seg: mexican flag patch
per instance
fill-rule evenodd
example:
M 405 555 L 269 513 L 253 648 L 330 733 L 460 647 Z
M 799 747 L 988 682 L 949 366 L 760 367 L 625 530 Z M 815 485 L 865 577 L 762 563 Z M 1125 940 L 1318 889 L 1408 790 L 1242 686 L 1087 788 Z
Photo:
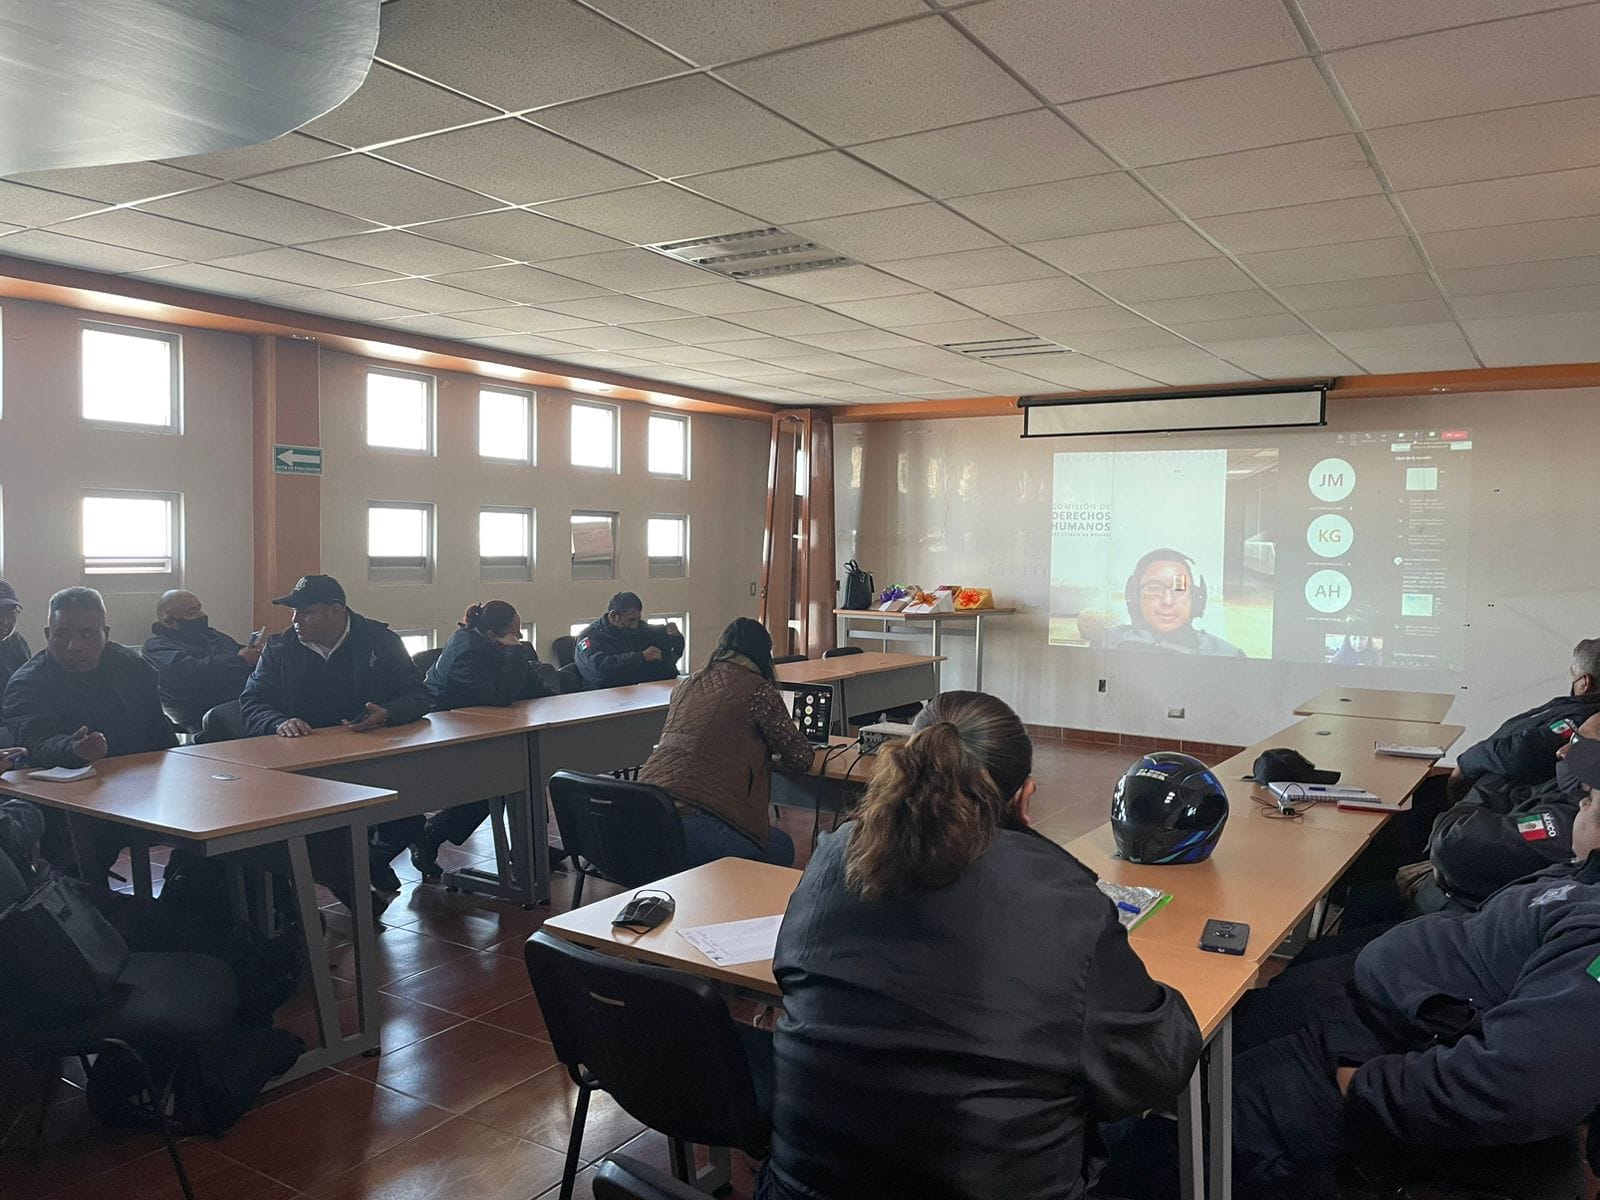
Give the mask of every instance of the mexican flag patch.
M 1558 833 L 1553 817 L 1549 814 L 1533 814 L 1517 820 L 1517 829 L 1524 840 L 1530 842 L 1553 839 Z
M 1550 724 L 1549 728 L 1551 732 L 1563 736 L 1568 736 L 1573 732 L 1576 727 L 1570 719 L 1560 719 Z
M 1598 957 L 1586 968 L 1586 973 L 1595 980 L 1600 981 L 1600 957 Z

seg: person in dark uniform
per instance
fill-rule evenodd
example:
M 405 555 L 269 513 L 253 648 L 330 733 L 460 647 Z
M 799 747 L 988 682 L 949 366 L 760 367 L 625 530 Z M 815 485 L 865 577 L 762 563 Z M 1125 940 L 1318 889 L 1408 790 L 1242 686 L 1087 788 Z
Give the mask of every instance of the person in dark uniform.
M 17 630 L 17 622 L 23 607 L 13 587 L 4 580 L 0 580 L 0 693 L 2 693 L 12 673 L 31 657 L 31 651 L 25 639 Z
M 16 743 L 27 751 L 29 766 L 80 768 L 106 758 L 175 747 L 178 738 L 160 705 L 156 672 L 131 649 L 110 641 L 103 597 L 92 588 L 74 587 L 57 592 L 49 601 L 45 648 L 13 672 L 0 702 L 0 723 L 6 726 Z M 93 841 L 97 869 L 102 877 L 128 842 L 124 826 L 95 821 Z M 45 841 L 47 856 L 60 868 L 73 861 L 63 819 L 53 809 Z
M 638 595 L 622 591 L 611 598 L 606 613 L 589 625 L 577 638 L 575 662 L 587 688 L 611 688 L 649 681 L 675 679 L 685 646 L 683 635 L 676 625 L 654 626 L 642 622 L 643 604 Z
M 433 711 L 475 706 L 505 706 L 514 702 L 560 694 L 559 678 L 554 668 L 541 662 L 534 647 L 522 640 L 520 615 L 510 603 L 493 599 L 484 605 L 471 605 L 424 680 Z M 411 860 L 426 882 L 438 882 L 443 873 L 436 856 L 445 840 L 461 846 L 488 815 L 488 802 L 480 800 L 454 806 L 429 818 L 418 841 L 411 846 Z
M 1182 996 L 1150 979 L 1093 873 L 1028 825 L 1033 747 L 1019 718 L 994 696 L 946 691 L 917 716 L 914 737 L 885 747 L 856 817 L 820 841 L 784 915 L 772 966 L 785 998 L 772 1045 L 775 1071 L 772 1153 L 755 1190 L 758 1200 L 1077 1200 L 1099 1172 L 1092 1122 L 1172 1105 L 1196 1066 L 1201 1034 Z
M 341 584 L 328 575 L 302 576 L 290 593 L 271 602 L 294 610 L 291 628 L 270 638 L 240 697 L 242 718 L 247 736 L 274 734 L 284 737 L 314 736 L 315 730 L 340 726 L 360 733 L 419 720 L 429 710 L 428 695 L 421 676 L 400 639 L 387 625 L 349 610 Z M 373 886 L 379 892 L 394 894 L 401 886 L 389 862 L 419 836 L 425 820 L 417 815 L 372 827 L 369 854 Z
M 1125 586 L 1125 601 L 1131 623 L 1107 629 L 1103 637 L 1106 648 L 1216 657 L 1245 657 L 1243 650 L 1225 640 L 1196 627 L 1195 622 L 1204 617 L 1208 600 L 1206 581 L 1195 573 L 1193 560 L 1178 550 L 1162 548 L 1148 552 L 1137 561 Z
M 142 646 L 142 657 L 157 671 L 163 707 L 172 721 L 191 734 L 199 734 L 203 715 L 211 708 L 237 699 L 261 655 L 260 642 L 266 630 L 259 630 L 249 646 L 243 646 L 221 631 L 212 629 L 200 599 L 192 592 L 171 589 L 160 596 L 151 635 Z

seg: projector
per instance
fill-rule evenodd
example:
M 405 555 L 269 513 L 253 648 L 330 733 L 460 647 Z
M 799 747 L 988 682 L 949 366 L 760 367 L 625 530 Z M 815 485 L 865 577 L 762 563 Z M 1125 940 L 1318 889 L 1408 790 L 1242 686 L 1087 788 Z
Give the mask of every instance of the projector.
M 862 727 L 858 732 L 858 741 L 861 753 L 865 755 L 875 754 L 882 746 L 892 741 L 909 738 L 913 732 L 913 727 L 908 724 L 896 722 L 882 722 Z

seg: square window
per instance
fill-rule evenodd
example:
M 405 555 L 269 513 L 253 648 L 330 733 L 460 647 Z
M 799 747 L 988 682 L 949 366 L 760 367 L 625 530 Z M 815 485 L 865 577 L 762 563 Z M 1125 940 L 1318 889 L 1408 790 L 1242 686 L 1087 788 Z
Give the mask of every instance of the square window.
M 582 401 L 573 401 L 570 412 L 572 465 L 616 472 L 618 468 L 618 410 L 614 406 Z
M 576 637 L 581 636 L 592 622 L 588 621 L 583 621 L 572 624 L 569 628 L 569 636 Z
M 366 440 L 370 447 L 430 455 L 433 451 L 433 416 L 434 380 L 431 376 L 386 370 L 368 369 L 366 383 Z
M 497 461 L 533 463 L 533 417 L 532 394 L 512 389 L 483 387 L 479 392 L 479 452 L 481 457 Z
M 414 655 L 434 648 L 436 639 L 436 631 L 432 629 L 401 629 L 395 631 L 402 641 L 408 655 Z
M 176 335 L 126 327 L 84 323 L 80 332 L 81 410 L 84 420 L 140 429 L 180 433 L 180 338 Z
M 173 575 L 176 571 L 180 499 L 175 493 L 86 493 L 82 505 L 82 539 L 83 567 L 85 575 Z
M 652 515 L 647 520 L 646 537 L 650 576 L 682 578 L 687 575 L 688 517 L 680 515 Z
M 523 623 L 520 627 L 521 636 L 524 642 L 536 647 L 537 643 L 537 626 L 533 623 Z
M 686 674 L 690 672 L 689 621 L 687 613 L 655 614 L 647 617 L 646 622 L 651 625 L 664 626 L 670 623 L 676 625 L 684 638 L 684 652 L 680 660 L 680 674 Z
M 575 580 L 615 579 L 616 526 L 617 514 L 613 512 L 573 512 L 571 516 L 572 575 Z
M 647 446 L 648 472 L 653 475 L 676 478 L 687 478 L 689 462 L 689 423 L 686 417 L 656 413 L 649 416 Z
M 479 527 L 480 549 L 480 578 L 487 581 L 525 581 L 532 579 L 534 510 L 523 508 L 484 507 L 480 510 Z
M 394 502 L 370 502 L 368 506 L 368 580 L 374 582 L 431 582 L 433 555 L 433 506 L 428 504 L 410 504 Z

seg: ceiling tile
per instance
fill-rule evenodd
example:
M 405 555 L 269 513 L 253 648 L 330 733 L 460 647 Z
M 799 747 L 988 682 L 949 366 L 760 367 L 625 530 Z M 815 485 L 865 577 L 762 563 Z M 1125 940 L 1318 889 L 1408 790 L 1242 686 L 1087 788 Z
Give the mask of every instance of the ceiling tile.
M 1039 336 L 1071 344 L 1074 339 L 1084 334 L 1121 329 L 1142 328 L 1150 324 L 1144 318 L 1128 309 L 1112 305 L 1102 307 L 1017 314 L 1008 318 L 1008 322 Z
M 446 286 L 423 279 L 403 279 L 344 289 L 348 294 L 385 303 L 390 303 L 430 314 L 462 312 L 485 307 L 482 297 L 474 293 Z
M 953 252 L 997 245 L 997 239 L 961 217 L 936 204 L 927 203 L 815 221 L 791 223 L 791 231 L 853 258 L 871 262 Z
M 386 224 L 398 225 L 455 217 L 500 207 L 496 201 L 359 153 L 252 178 L 250 187 Z
M 53 232 L 143 251 L 179 260 L 205 260 L 269 247 L 267 242 L 177 221 L 132 209 L 115 209 L 74 220 L 55 226 Z
M 0 180 L 0 219 L 9 224 L 23 227 L 51 225 L 63 220 L 102 209 L 104 205 L 95 201 Z
M 1583 6 L 1425 34 L 1332 53 L 1325 58 L 1363 124 L 1369 129 L 1477 112 L 1593 95 L 1600 90 L 1600 63 L 1593 52 L 1600 43 L 1600 6 Z
M 284 281 L 306 287 L 331 289 L 378 281 L 390 277 L 393 272 L 286 247 L 276 247 L 244 254 L 214 259 L 210 264 L 218 267 Z
M 605 294 L 607 289 L 522 265 L 512 265 L 433 275 L 436 282 L 481 294 L 523 304 L 532 304 L 585 298 Z
M 1144 376 L 1168 386 L 1190 386 L 1251 381 L 1260 377 L 1232 366 L 1197 348 L 1180 349 L 1136 349 L 1101 351 L 1095 357 L 1112 365 Z
M 1212 0 L 1204 5 L 1175 5 L 1163 0 L 1120 0 L 1115 4 L 1064 5 L 1055 0 L 995 0 L 958 11 L 957 18 L 1053 102 L 1065 102 L 1302 56 L 1307 49 L 1282 4 L 1274 0 Z
M 1221 154 L 1349 132 L 1349 124 L 1314 65 L 1308 60 L 1297 60 L 1083 101 L 1063 107 L 1064 114 L 1089 136 L 1134 167 Z
M 304 248 L 316 253 L 390 270 L 397 274 L 426 275 L 497 265 L 501 260 L 493 256 L 431 240 L 403 230 L 382 230 L 352 237 L 338 238 L 304 244 Z
M 866 266 L 847 266 L 772 278 L 764 281 L 762 286 L 768 290 L 809 302 L 827 303 L 837 300 L 865 299 L 910 293 L 918 290 L 915 285 Z
M 1187 161 L 1141 170 L 1140 175 L 1172 204 L 1194 218 L 1377 194 L 1383 190 L 1355 136 L 1338 136 Z
M 934 197 L 943 198 L 1113 172 L 1116 164 L 1053 112 L 1036 110 L 854 146 L 852 152 Z
M 668 340 L 619 326 L 591 326 L 561 331 L 559 337 L 576 345 L 598 350 L 619 351 L 669 346 L 675 344 Z
M 1570 0 L 1411 0 L 1404 4 L 1395 4 L 1388 0 L 1299 0 L 1299 4 L 1321 46 L 1330 49 L 1384 40 L 1561 6 Z
M 276 243 L 292 244 L 359 233 L 372 227 L 368 221 L 230 183 L 206 190 L 155 201 L 139 206 L 147 211 Z
M 1518 338 L 1474 339 L 1472 345 L 1487 367 L 1552 364 L 1588 361 L 1593 357 L 1595 341 L 1593 334 L 1580 333 L 1536 338 Z
M 623 246 L 617 240 L 566 225 L 539 214 L 516 208 L 479 215 L 419 225 L 412 232 L 431 239 L 517 261 L 542 261 L 580 255 L 589 255 Z
M 683 70 L 683 63 L 584 8 L 563 0 L 478 0 L 467 20 L 457 0 L 409 0 L 405 3 L 383 5 L 377 57 L 511 111 L 612 90 Z
M 138 273 L 137 278 L 159 282 L 210 293 L 255 298 L 270 297 L 274 298 L 301 291 L 293 285 L 279 281 L 239 273 L 201 264 L 181 264 Z
M 1434 342 L 1359 348 L 1341 344 L 1340 349 L 1344 350 L 1370 373 L 1390 373 L 1475 369 L 1479 365 L 1466 341 L 1458 337 Z
M 837 152 L 829 152 L 691 177 L 679 182 L 718 201 L 757 215 L 774 224 L 811 220 L 917 203 L 922 196 L 878 171 Z
M 657 290 L 678 286 L 692 286 L 707 280 L 715 281 L 718 277 L 708 272 L 644 249 L 630 248 L 602 253 L 548 260 L 540 264 L 545 269 L 617 291 L 630 292 Z
M 1422 235 L 1423 246 L 1434 266 L 1439 270 L 1600 254 L 1600 217 L 1590 216 L 1433 233 Z
M 731 83 L 839 145 L 896 136 L 1032 108 L 1037 103 L 1027 91 L 943 19 L 930 17 L 774 55 L 719 72 Z
M 712 364 L 719 364 L 723 368 L 734 370 L 747 365 L 747 360 L 728 357 L 724 351 L 714 348 L 685 345 L 654 348 L 641 355 L 653 362 L 677 366 L 690 366 L 699 365 L 706 370 L 716 369 Z
M 538 112 L 538 123 L 594 149 L 664 177 L 698 174 L 821 150 L 820 141 L 708 77 L 695 76 L 665 82 Z
M 765 221 L 725 207 L 667 183 L 654 184 L 539 205 L 536 211 L 578 226 L 641 245 L 691 239 L 763 228 Z
M 835 353 L 822 351 L 817 351 L 809 355 L 799 356 L 785 360 L 785 365 L 794 370 L 823 375 L 831 378 L 840 371 L 849 371 L 856 368 L 864 370 L 887 370 L 871 364 L 864 364 L 859 360 Z
M 1452 303 L 1458 315 L 1464 320 L 1600 310 L 1600 284 L 1555 288 L 1455 297 Z
M 1219 252 L 1203 238 L 1183 223 L 1172 222 L 1135 228 L 1102 232 L 1026 244 L 1028 251 L 1066 271 L 1076 273 L 1186 261 L 1218 256 Z
M 235 180 L 258 174 L 312 162 L 341 153 L 341 148 L 302 134 L 291 132 L 265 142 L 238 148 L 166 160 L 166 164 L 222 180 Z
M 358 148 L 446 129 L 499 115 L 497 111 L 375 61 L 361 87 L 336 108 L 302 127 L 306 132 L 349 147 Z
M 763 335 L 744 327 L 710 317 L 693 316 L 667 320 L 630 323 L 630 328 L 683 345 L 718 345 L 754 339 Z
M 780 359 L 778 363 L 760 362 L 744 359 L 737 368 L 730 366 L 719 367 L 719 372 L 734 378 L 750 380 L 762 380 L 792 373 L 790 368 L 783 365 Z M 796 347 L 796 353 L 800 353 L 803 348 Z
M 1387 275 L 1400 275 L 1423 271 L 1424 267 L 1407 237 L 1395 237 L 1375 240 L 1239 255 L 1240 262 L 1267 285 L 1319 283 Z
M 1371 328 L 1330 330 L 1319 316 L 1313 324 L 1343 350 L 1351 353 L 1364 349 L 1455 340 L 1461 338 L 1461 327 L 1450 318 L 1414 324 L 1397 324 Z
M 1011 242 L 1025 242 L 1161 223 L 1172 216 L 1166 207 L 1128 174 L 1118 173 L 972 195 L 948 200 L 950 206 Z
M 594 6 L 648 38 L 679 53 L 701 65 L 712 65 L 769 53 L 792 46 L 859 30 L 879 23 L 928 12 L 920 0 L 809 0 L 805 3 L 751 5 L 747 0 L 597 0 Z
M 1266 292 L 1259 290 L 1244 290 L 1226 293 L 1140 302 L 1137 307 L 1139 311 L 1151 320 L 1170 325 L 1186 322 L 1279 314 L 1285 311 L 1282 305 Z
M 1220 341 L 1206 347 L 1213 353 L 1245 369 L 1269 378 L 1280 378 L 1316 374 L 1361 374 L 1358 364 L 1340 353 L 1321 338 L 1313 334 L 1296 336 Z
M 783 360 L 814 353 L 816 348 L 782 338 L 767 337 L 742 341 L 726 345 L 724 349 L 729 353 L 756 361 Z
M 1370 131 L 1369 140 L 1394 189 L 1401 191 L 1600 164 L 1600 140 L 1593 132 L 1600 127 L 1600 98 L 1588 98 L 1466 116 Z
M 1077 308 L 1099 307 L 1105 304 L 1104 297 L 1078 281 L 1062 276 L 1050 278 L 981 286 L 942 289 L 949 297 L 989 316 L 1002 316 L 1022 312 L 1043 312 Z
M 1526 339 L 1548 337 L 1587 336 L 1592 339 L 1600 338 L 1600 311 L 1590 310 L 1569 313 L 1466 320 L 1462 324 L 1467 336 L 1475 342 L 1481 339 L 1513 338 Z
M 980 286 L 1051 277 L 1057 274 L 1051 267 L 1012 247 L 1000 246 L 974 250 L 906 259 L 879 262 L 881 268 L 930 290 Z
M 738 314 L 796 306 L 796 301 L 787 296 L 775 295 L 756 286 L 730 281 L 703 285 L 642 292 L 641 298 L 652 300 L 702 315 Z
M 289 292 L 273 296 L 270 301 L 275 305 L 299 311 L 363 321 L 377 321 L 417 314 L 414 310 L 328 291 L 310 290 Z
M 807 305 L 797 305 L 785 308 L 735 314 L 729 318 L 737 324 L 767 334 L 785 337 L 854 331 L 864 328 L 858 322 L 826 309 Z
M 1029 373 L 1047 383 L 1062 387 L 1088 391 L 1124 389 L 1137 390 L 1150 387 L 1155 381 L 1146 376 L 1086 357 L 1074 356 L 1029 367 Z M 1052 389 L 1034 389 L 1046 392 Z
M 1129 349 L 1193 349 L 1190 345 L 1174 333 L 1149 323 L 1143 323 L 1137 326 L 1113 330 L 1080 332 L 1065 342 L 1076 349 L 1090 354 Z
M 581 318 L 529 306 L 512 306 L 484 309 L 465 310 L 461 315 L 468 319 L 500 328 L 511 328 L 519 332 L 544 334 L 549 333 L 559 337 L 563 336 L 563 331 L 588 327 L 598 323 Z
M 1288 285 L 1277 288 L 1277 293 L 1285 303 L 1302 312 L 1359 307 L 1373 305 L 1439 299 L 1439 293 L 1429 276 L 1421 274 L 1377 277 L 1321 283 Z
M 1120 302 L 1135 304 L 1142 301 L 1167 299 L 1235 290 L 1252 290 L 1256 285 L 1231 262 L 1219 258 L 1084 274 L 1083 280 Z
M 393 327 L 428 336 L 460 340 L 474 337 L 491 336 L 497 332 L 493 327 L 451 316 L 422 315 L 395 319 L 382 323 L 386 326 Z
M 515 118 L 506 119 L 389 146 L 378 151 L 383 157 L 518 206 L 629 186 L 649 177 Z
M 1440 278 L 1443 287 L 1451 297 L 1552 288 L 1582 286 L 1600 282 L 1600 256 L 1591 256 L 1441 271 Z
M 1307 332 L 1306 323 L 1297 317 L 1285 313 L 1276 315 L 1245 317 L 1203 321 L 1169 325 L 1174 332 L 1191 341 L 1208 344 L 1220 341 L 1299 335 Z
M 1600 214 L 1600 167 L 1596 167 L 1408 191 L 1399 196 L 1415 228 L 1424 233 Z
M 863 328 L 833 333 L 797 334 L 796 339 L 814 347 L 848 353 L 853 353 L 865 350 L 880 350 L 907 347 L 914 344 L 912 340 L 897 334 L 875 329 Z
M 1320 310 L 1310 314 L 1307 319 L 1319 329 L 1328 333 L 1352 331 L 1368 331 L 1390 327 L 1403 327 L 1451 320 L 1449 308 L 1441 298 L 1393 303 Z
M 686 315 L 680 310 L 623 294 L 574 300 L 551 302 L 540 306 L 550 311 L 599 322 L 614 323 L 672 319 Z
M 1234 254 L 1242 254 L 1402 236 L 1406 231 L 1387 196 L 1366 196 L 1205 218 L 1199 222 L 1203 229 Z
M 11 177 L 13 182 L 56 192 L 112 203 L 127 203 L 209 185 L 214 181 L 207 176 L 154 162 L 139 162 L 35 172 Z
M 907 336 L 926 343 L 947 346 L 964 343 L 1010 339 L 1021 340 L 1030 337 L 1026 332 L 1008 324 L 986 317 L 901 327 L 899 331 Z
M 967 319 L 976 315 L 973 311 L 953 301 L 932 293 L 915 293 L 910 295 L 868 300 L 838 302 L 829 306 L 845 315 L 875 326 L 892 329 L 906 326 Z
M 172 265 L 174 260 L 168 257 L 40 230 L 26 230 L 0 238 L 0 254 L 13 255 L 108 272 L 119 273 Z
M 521 334 L 505 334 L 471 339 L 476 343 L 490 349 L 542 357 L 569 348 L 567 343 L 544 337 Z
M 970 365 L 971 361 L 953 353 L 932 346 L 921 345 L 912 348 L 857 352 L 856 356 L 864 360 L 915 374 L 931 374 L 936 371 L 959 369 Z

